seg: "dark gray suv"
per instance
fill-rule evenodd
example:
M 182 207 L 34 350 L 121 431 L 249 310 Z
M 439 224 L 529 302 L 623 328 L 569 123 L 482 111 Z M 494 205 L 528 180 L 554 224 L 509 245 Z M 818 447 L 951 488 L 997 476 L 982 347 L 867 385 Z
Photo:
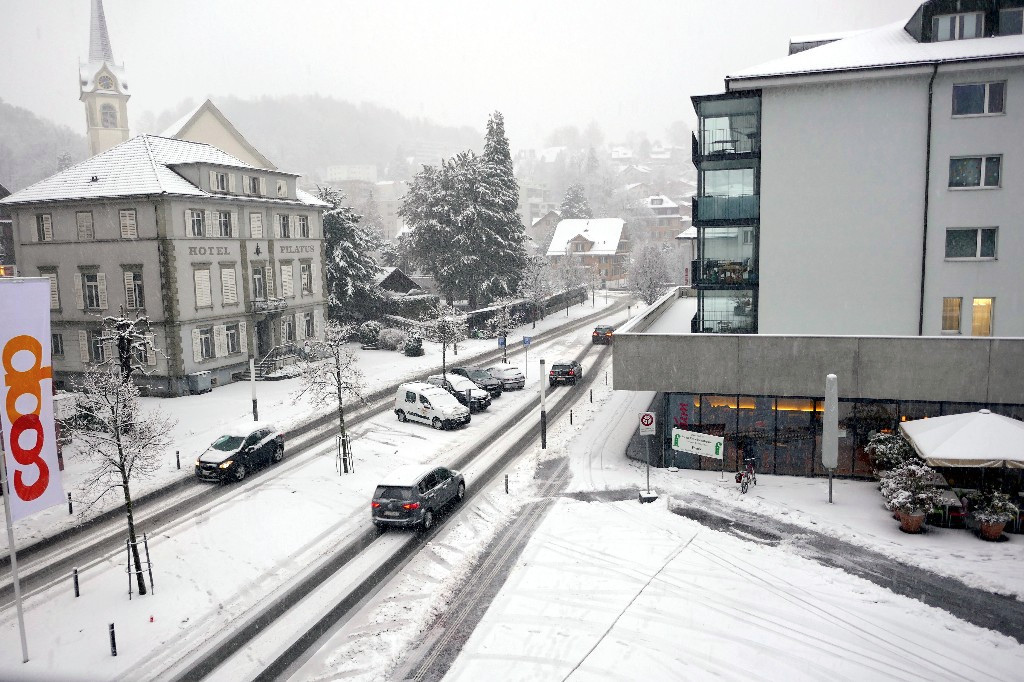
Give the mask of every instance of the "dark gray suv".
M 465 495 L 465 483 L 462 473 L 445 468 L 425 465 L 409 465 L 395 470 L 385 477 L 376 488 L 371 503 L 371 515 L 373 523 L 379 528 L 392 526 L 404 528 L 418 527 L 425 531 L 433 527 L 435 515 L 450 504 L 461 502 Z

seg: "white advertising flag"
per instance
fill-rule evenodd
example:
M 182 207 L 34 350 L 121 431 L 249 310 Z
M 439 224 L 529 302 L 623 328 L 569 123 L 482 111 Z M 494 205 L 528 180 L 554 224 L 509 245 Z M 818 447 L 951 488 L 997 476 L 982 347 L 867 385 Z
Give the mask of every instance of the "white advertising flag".
M 53 411 L 50 329 L 50 281 L 46 278 L 0 278 L 0 406 L 0 422 L 3 438 L 11 521 L 15 521 L 64 502 L 64 498 L 58 462 Z

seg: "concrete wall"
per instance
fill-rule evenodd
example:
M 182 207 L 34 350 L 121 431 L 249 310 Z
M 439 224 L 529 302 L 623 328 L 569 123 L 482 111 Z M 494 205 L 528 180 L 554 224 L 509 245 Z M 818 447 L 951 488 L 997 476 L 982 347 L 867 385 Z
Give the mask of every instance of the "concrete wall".
M 893 337 L 645 334 L 620 330 L 616 332 L 613 358 L 614 390 L 697 391 L 708 393 L 816 397 L 824 395 L 825 376 L 830 373 L 838 375 L 840 397 L 990 403 L 1022 403 L 1024 394 L 1024 339 L 921 337 Z
M 924 176 L 927 111 L 927 76 L 845 81 L 763 89 L 762 94 L 762 122 L 759 332 L 786 334 L 883 334 L 906 335 L 917 333 L 925 180 Z

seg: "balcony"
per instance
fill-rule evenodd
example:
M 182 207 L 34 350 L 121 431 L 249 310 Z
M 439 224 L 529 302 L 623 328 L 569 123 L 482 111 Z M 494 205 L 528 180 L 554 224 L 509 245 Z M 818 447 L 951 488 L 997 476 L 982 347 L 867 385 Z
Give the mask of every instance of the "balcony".
M 712 221 L 731 222 L 743 221 L 748 222 L 759 219 L 759 195 L 742 195 L 740 196 L 706 196 L 693 198 L 693 210 L 694 222 L 708 222 Z
M 751 158 L 760 155 L 760 138 L 758 133 L 750 130 L 730 129 L 708 129 L 701 131 L 699 143 L 697 133 L 692 133 L 691 151 L 692 159 L 696 163 L 703 159 Z
M 694 279 L 694 284 L 698 286 L 727 287 L 749 287 L 757 284 L 758 279 L 756 269 L 749 258 L 742 261 L 733 261 L 709 259 L 692 261 L 691 265 Z
M 251 301 L 251 307 L 254 314 L 278 312 L 285 310 L 287 305 L 284 298 L 269 298 L 267 299 L 256 299 Z

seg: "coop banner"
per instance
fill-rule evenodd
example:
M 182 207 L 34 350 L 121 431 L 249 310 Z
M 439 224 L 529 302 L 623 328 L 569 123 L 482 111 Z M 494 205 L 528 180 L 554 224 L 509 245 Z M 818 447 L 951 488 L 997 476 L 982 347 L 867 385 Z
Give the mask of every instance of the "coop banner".
M 15 521 L 62 502 L 64 498 L 58 463 L 53 409 L 50 328 L 50 280 L 46 278 L 0 278 L 0 405 L 0 415 L 11 517 Z

